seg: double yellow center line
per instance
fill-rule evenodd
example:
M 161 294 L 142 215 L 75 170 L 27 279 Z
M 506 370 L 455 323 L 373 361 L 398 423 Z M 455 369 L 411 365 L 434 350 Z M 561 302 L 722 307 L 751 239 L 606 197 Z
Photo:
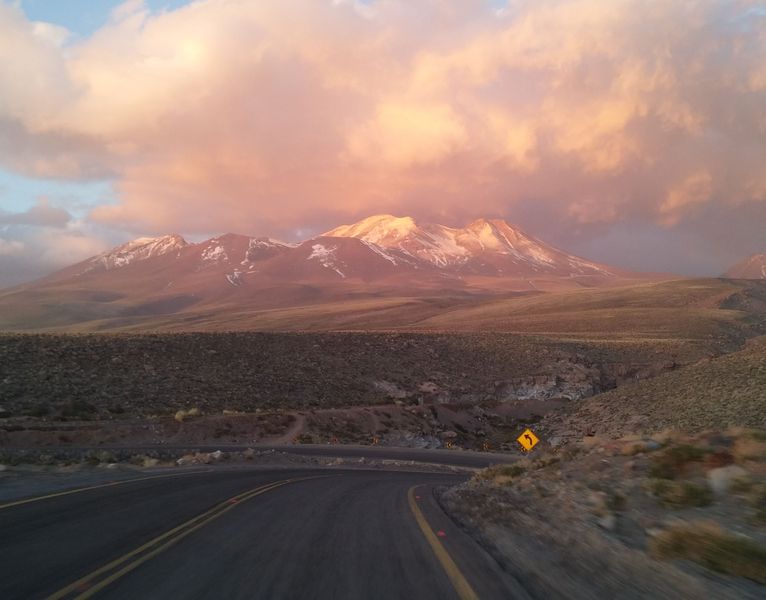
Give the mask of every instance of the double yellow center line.
M 315 478 L 309 477 L 297 479 L 288 479 L 267 484 L 232 497 L 199 515 L 166 532 L 72 583 L 50 596 L 46 600 L 61 600 L 67 598 L 82 600 L 89 598 L 115 581 L 200 528 L 220 517 L 241 503 L 279 487 L 295 482 Z
M 28 504 L 53 498 L 75 494 L 92 490 L 123 485 L 131 483 L 157 479 L 164 479 L 192 475 L 209 472 L 211 469 L 190 471 L 183 473 L 162 474 L 150 476 L 129 478 L 95 485 L 56 492 L 40 496 L 11 501 L 0 505 L 0 510 Z

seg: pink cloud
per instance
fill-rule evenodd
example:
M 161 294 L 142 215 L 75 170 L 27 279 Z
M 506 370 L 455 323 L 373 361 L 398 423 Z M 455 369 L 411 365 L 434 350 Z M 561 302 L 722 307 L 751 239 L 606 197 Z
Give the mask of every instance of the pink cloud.
M 379 0 L 367 6 L 348 1 L 288 0 L 251 2 L 201 0 L 162 15 L 150 13 L 141 2 L 126 2 L 103 28 L 88 39 L 67 45 L 62 32 L 27 22 L 19 10 L 0 3 L 0 132 L 10 131 L 31 150 L 20 154 L 0 143 L 0 161 L 9 169 L 48 176 L 85 177 L 108 172 L 116 177 L 120 204 L 98 207 L 91 217 L 102 224 L 145 232 L 233 230 L 275 234 L 306 226 L 318 229 L 370 213 L 393 212 L 457 222 L 479 215 L 501 215 L 520 220 L 553 219 L 575 231 L 594 231 L 635 218 L 669 228 L 697 222 L 702 206 L 743 211 L 766 202 L 763 168 L 766 157 L 766 19 L 749 12 L 755 1 L 515 0 L 501 12 L 482 2 Z

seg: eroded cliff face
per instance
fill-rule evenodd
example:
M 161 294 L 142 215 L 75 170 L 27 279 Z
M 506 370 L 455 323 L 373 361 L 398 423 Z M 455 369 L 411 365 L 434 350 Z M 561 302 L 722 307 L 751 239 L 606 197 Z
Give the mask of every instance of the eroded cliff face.
M 615 362 L 597 363 L 581 355 L 568 355 L 562 354 L 542 364 L 529 375 L 507 379 L 496 380 L 490 389 L 485 390 L 479 394 L 454 394 L 447 390 L 428 387 L 434 385 L 429 382 L 422 384 L 417 391 L 426 396 L 433 395 L 439 403 L 448 403 L 458 401 L 484 401 L 513 402 L 529 400 L 579 400 L 620 386 L 626 383 L 650 378 L 667 371 L 677 368 L 679 364 L 672 360 L 661 360 L 653 362 Z M 414 393 L 399 397 L 413 396 Z M 396 390 L 401 394 L 403 390 Z

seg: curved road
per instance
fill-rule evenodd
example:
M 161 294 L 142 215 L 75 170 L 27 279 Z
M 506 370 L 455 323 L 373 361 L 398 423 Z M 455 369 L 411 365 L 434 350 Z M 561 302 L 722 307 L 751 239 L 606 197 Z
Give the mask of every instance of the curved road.
M 44 447 L 53 452 L 64 452 L 81 453 L 87 450 L 105 450 L 138 452 L 161 451 L 170 451 L 180 454 L 184 452 L 212 452 L 217 450 L 235 452 L 250 449 L 279 452 L 305 456 L 315 456 L 345 458 L 352 459 L 363 458 L 382 460 L 411 461 L 477 469 L 514 461 L 519 457 L 508 454 L 464 450 L 426 449 L 389 446 L 371 446 L 336 444 L 306 444 L 266 445 L 214 444 L 203 443 L 180 445 L 104 445 L 83 447 L 67 446 L 50 446 Z M 8 450 L 24 450 L 17 447 L 4 447 Z
M 462 476 L 388 471 L 248 468 L 185 472 L 141 478 L 49 497 L 0 505 L 0 598 L 177 598 L 349 599 L 399 598 L 406 599 L 526 598 L 524 593 L 471 538 L 450 521 L 435 501 L 434 488 L 461 482 Z

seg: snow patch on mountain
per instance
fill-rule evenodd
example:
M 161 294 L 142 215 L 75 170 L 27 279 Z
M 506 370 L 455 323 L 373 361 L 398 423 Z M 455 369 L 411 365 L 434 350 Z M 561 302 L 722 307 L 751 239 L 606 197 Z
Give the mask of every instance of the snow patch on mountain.
M 258 262 L 272 257 L 288 249 L 296 247 L 296 245 L 283 242 L 269 238 L 261 237 L 249 239 L 248 246 L 244 258 L 240 264 L 245 266 L 249 265 L 252 269 L 252 263 Z
M 357 223 L 338 227 L 325 234 L 330 237 L 352 237 L 361 239 L 377 245 L 387 246 L 394 241 L 405 238 L 413 231 L 417 229 L 415 221 L 409 217 L 398 218 L 391 215 L 375 215 L 362 220 Z
M 307 260 L 317 260 L 325 268 L 333 270 L 342 278 L 346 278 L 346 276 L 339 268 L 336 254 L 337 250 L 337 247 L 327 247 L 319 243 L 311 245 L 312 251 Z
M 398 264 L 396 258 L 387 252 L 381 247 L 373 243 L 369 242 L 365 240 L 361 240 L 369 249 L 391 263 L 396 266 Z
M 268 248 L 291 247 L 295 247 L 298 245 L 279 241 L 271 238 L 257 237 L 259 238 L 250 238 L 249 244 L 249 248 L 253 249 L 258 248 Z
M 568 259 L 570 266 L 576 271 L 582 274 L 592 274 L 595 272 L 607 276 L 613 275 L 610 271 L 596 264 L 574 257 Z
M 235 269 L 232 274 L 226 274 L 226 278 L 230 284 L 236 287 L 242 286 L 244 282 L 242 270 Z
M 424 259 L 441 267 L 463 263 L 469 258 L 470 251 L 458 242 L 459 230 L 441 226 L 433 226 L 424 233 L 420 235 L 418 241 L 423 247 L 414 249 L 414 255 L 419 258 Z M 405 252 L 413 253 L 413 249 L 402 248 Z
M 91 259 L 90 264 L 85 273 L 99 267 L 108 270 L 124 267 L 138 261 L 156 257 L 179 251 L 189 245 L 180 235 L 166 235 L 159 237 L 144 237 L 133 240 L 110 250 Z
M 202 251 L 201 258 L 204 261 L 213 262 L 217 262 L 228 261 L 228 256 L 223 246 L 219 245 L 215 245 L 211 244 L 206 248 Z M 214 243 L 217 240 L 213 240 Z
M 542 242 L 526 234 L 520 230 L 499 219 L 493 220 L 480 219 L 470 224 L 464 231 L 474 235 L 484 249 L 511 256 L 518 260 L 544 267 L 555 265 L 556 261 L 551 250 Z

